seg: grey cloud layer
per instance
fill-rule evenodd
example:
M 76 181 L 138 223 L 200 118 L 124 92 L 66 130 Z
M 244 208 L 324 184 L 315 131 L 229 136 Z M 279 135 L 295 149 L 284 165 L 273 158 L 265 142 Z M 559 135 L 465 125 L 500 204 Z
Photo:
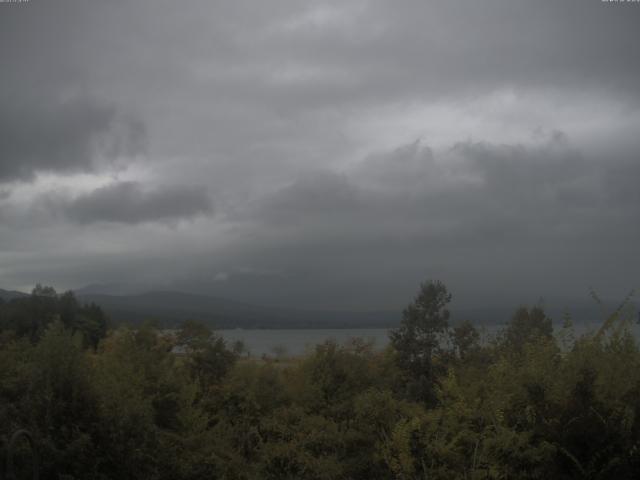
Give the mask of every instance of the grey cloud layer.
M 148 221 L 175 220 L 202 214 L 211 214 L 213 210 L 211 200 L 205 188 L 201 187 L 169 187 L 145 190 L 143 186 L 136 182 L 120 182 L 100 188 L 71 200 L 58 205 L 67 216 L 74 221 L 84 224 L 104 221 L 133 224 Z
M 562 295 L 583 292 L 588 284 L 609 284 L 615 294 L 636 285 L 639 197 L 640 62 L 636 60 L 640 34 L 640 7 L 636 4 L 609 4 L 594 0 L 490 0 L 463 2 L 361 0 L 347 1 L 195 1 L 142 0 L 135 2 L 33 1 L 22 4 L 0 4 L 0 57 L 3 85 L 0 91 L 0 289 L 47 281 L 66 287 L 128 279 L 270 303 L 338 307 L 399 306 L 425 277 L 442 277 L 466 298 L 539 296 L 552 289 Z M 41 173 L 54 173 L 51 185 Z
M 90 171 L 96 169 L 99 157 L 109 160 L 123 155 L 133 156 L 142 152 L 145 144 L 145 131 L 141 123 L 128 118 L 120 118 L 114 109 L 87 99 L 76 99 L 68 101 L 48 104 L 43 101 L 23 101 L 15 105 L 4 106 L 0 114 L 0 181 L 23 180 L 31 180 L 37 172 L 65 172 Z
M 237 220 L 247 228 L 222 262 L 250 262 L 263 269 L 281 268 L 286 274 L 272 279 L 267 293 L 249 279 L 231 275 L 228 287 L 217 285 L 216 290 L 230 293 L 241 288 L 267 303 L 273 291 L 284 292 L 311 305 L 319 293 L 353 306 L 380 301 L 380 307 L 398 302 L 423 276 L 441 276 L 451 282 L 465 302 L 499 302 L 502 297 L 532 301 L 530 295 L 582 295 L 590 284 L 608 288 L 608 292 L 624 291 L 633 286 L 634 270 L 639 266 L 634 253 L 640 234 L 636 219 L 640 217 L 640 202 L 620 201 L 617 182 L 610 182 L 610 175 L 639 178 L 640 164 L 611 156 L 606 163 L 582 155 L 560 134 L 532 145 L 510 145 L 481 142 L 461 142 L 438 154 L 416 142 L 372 157 L 351 170 L 338 174 L 326 173 L 310 175 L 261 200 Z M 309 276 L 313 276 L 313 288 L 308 287 Z M 384 289 L 383 299 L 378 299 L 380 289 Z

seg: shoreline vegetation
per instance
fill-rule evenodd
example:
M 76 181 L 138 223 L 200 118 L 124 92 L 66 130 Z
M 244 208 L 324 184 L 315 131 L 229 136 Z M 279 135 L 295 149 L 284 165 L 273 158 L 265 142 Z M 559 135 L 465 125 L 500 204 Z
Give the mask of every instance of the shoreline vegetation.
M 264 356 L 250 356 L 241 342 L 228 342 L 204 324 L 187 320 L 176 330 L 164 331 L 151 325 L 110 328 L 107 316 L 97 304 L 82 305 L 71 292 L 59 294 L 51 287 L 37 286 L 30 295 L 0 302 L 0 462 L 6 458 L 8 440 L 15 431 L 26 428 L 33 436 L 40 461 L 40 479 L 145 479 L 442 479 L 635 478 L 640 468 L 640 347 L 631 330 L 635 317 L 631 294 L 592 331 L 578 334 L 568 314 L 557 329 L 542 307 L 520 307 L 502 329 L 483 342 L 477 326 L 453 318 L 449 310 L 451 295 L 440 281 L 427 281 L 403 312 L 400 324 L 389 332 L 389 344 L 381 349 L 358 337 L 344 344 L 326 340 L 304 355 L 290 355 L 284 346 Z M 26 441 L 14 452 L 18 478 L 27 478 L 32 454 Z

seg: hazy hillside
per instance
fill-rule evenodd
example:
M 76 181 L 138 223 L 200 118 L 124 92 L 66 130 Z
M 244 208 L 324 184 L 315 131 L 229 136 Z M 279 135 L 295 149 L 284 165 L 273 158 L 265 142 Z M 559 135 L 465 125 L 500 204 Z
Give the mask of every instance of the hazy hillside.
M 96 303 L 102 307 L 114 323 L 140 323 L 146 320 L 154 320 L 165 326 L 174 326 L 186 318 L 203 321 L 215 328 L 351 328 L 392 327 L 398 324 L 401 314 L 400 309 L 393 311 L 345 311 L 333 310 L 323 311 L 259 306 L 218 297 L 173 291 L 153 291 L 137 294 L 109 294 L 100 292 L 99 286 L 80 288 L 74 292 L 82 303 Z M 545 309 L 556 324 L 561 323 L 565 312 L 569 312 L 574 322 L 578 324 L 590 324 L 602 321 L 605 312 L 612 312 L 618 305 L 613 301 L 604 301 L 600 307 L 590 299 L 583 300 L 556 300 L 545 305 Z M 457 308 L 454 303 L 451 308 L 453 323 L 467 320 L 477 325 L 499 325 L 508 322 L 518 305 L 488 306 Z M 28 295 L 20 291 L 0 289 L 0 299 L 6 301 Z M 113 288 L 109 291 L 124 291 L 123 287 L 117 290 Z
M 11 299 L 27 296 L 25 293 L 13 290 L 8 290 L 0 289 L 0 299 L 6 301 L 13 300 Z
M 333 328 L 390 327 L 397 325 L 401 316 L 400 308 L 396 311 L 372 311 L 364 312 L 307 310 L 259 306 L 217 297 L 172 291 L 152 291 L 147 293 L 132 295 L 111 295 L 98 293 L 86 294 L 78 293 L 78 298 L 83 302 L 94 302 L 102 307 L 114 322 L 132 322 L 136 323 L 146 320 L 154 320 L 165 326 L 172 326 L 185 319 L 193 319 L 203 321 L 216 328 Z M 544 307 L 556 324 L 561 323 L 564 313 L 569 312 L 574 322 L 581 324 L 599 322 L 604 318 L 604 312 L 610 312 L 617 307 L 616 302 L 606 301 L 601 308 L 590 299 L 579 301 L 556 301 Z M 459 308 L 452 306 L 452 323 L 467 320 L 478 325 L 489 325 L 504 324 L 510 319 L 518 305 L 508 305 L 493 307 Z
M 194 319 L 203 321 L 217 328 L 299 328 L 328 327 L 332 328 L 351 327 L 382 327 L 394 325 L 399 319 L 398 312 L 379 312 L 311 311 L 272 307 L 256 306 L 221 298 L 170 291 L 156 291 L 135 295 L 78 294 L 79 299 L 84 302 L 93 302 L 102 306 L 114 322 L 138 322 L 148 319 L 159 321 L 162 325 L 174 325 L 185 319 Z

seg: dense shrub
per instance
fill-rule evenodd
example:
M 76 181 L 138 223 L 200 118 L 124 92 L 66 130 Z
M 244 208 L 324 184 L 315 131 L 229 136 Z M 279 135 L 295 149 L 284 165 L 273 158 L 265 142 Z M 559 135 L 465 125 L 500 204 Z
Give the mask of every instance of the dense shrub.
M 446 304 L 451 298 L 442 284 L 424 284 L 416 300 L 405 312 L 403 323 L 392 335 L 391 347 L 380 353 L 361 340 L 344 346 L 327 341 L 302 358 L 242 358 L 204 325 L 187 321 L 177 333 L 163 333 L 149 326 L 106 331 L 104 316 L 97 306 L 80 307 L 71 295 L 60 296 L 42 286 L 30 297 L 0 304 L 0 450 L 5 450 L 9 434 L 19 428 L 28 428 L 36 436 L 43 479 L 365 479 L 637 478 L 640 467 L 640 350 L 619 312 L 597 332 L 576 338 L 569 321 L 561 332 L 554 334 L 551 321 L 540 308 L 518 310 L 509 324 L 492 342 L 480 343 L 477 331 L 469 323 L 450 328 Z

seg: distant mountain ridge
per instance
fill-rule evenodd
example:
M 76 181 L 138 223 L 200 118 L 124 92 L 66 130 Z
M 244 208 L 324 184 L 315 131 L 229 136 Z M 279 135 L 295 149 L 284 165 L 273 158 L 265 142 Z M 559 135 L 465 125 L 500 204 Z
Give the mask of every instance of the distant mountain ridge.
M 163 291 L 168 289 L 154 287 L 149 285 L 145 285 L 129 283 L 93 283 L 73 290 L 77 296 L 92 295 L 106 295 L 121 296 L 142 294 L 153 291 Z
M 5 301 L 9 301 L 16 298 L 20 298 L 28 296 L 28 294 L 23 292 L 12 290 L 8 290 L 0 289 L 0 298 Z
M 172 326 L 186 319 L 200 320 L 216 328 L 385 328 L 397 326 L 402 316 L 401 309 L 394 311 L 329 311 L 309 310 L 281 307 L 260 306 L 212 296 L 172 291 L 151 291 L 146 293 L 131 295 L 79 294 L 78 298 L 84 302 L 93 302 L 101 306 L 115 322 L 139 323 L 145 320 L 154 320 L 163 325 Z M 563 304 L 559 302 L 544 306 L 545 310 L 557 326 L 562 323 L 565 312 L 569 312 L 574 323 L 599 323 L 619 305 L 614 302 L 606 302 L 600 307 L 589 299 L 584 301 Z M 451 322 L 455 324 L 466 319 L 477 325 L 504 325 L 512 316 L 518 305 L 508 305 L 497 307 L 457 308 L 454 304 L 451 309 Z
M 110 292 L 128 291 L 129 287 L 95 284 L 74 291 L 80 302 L 95 303 L 103 308 L 115 324 L 139 324 L 147 320 L 152 320 L 165 327 L 173 327 L 187 319 L 203 321 L 215 328 L 385 328 L 397 326 L 402 316 L 401 309 L 390 311 L 339 311 L 308 310 L 284 307 L 261 306 L 214 296 L 167 290 L 153 290 L 141 293 L 114 294 Z M 605 301 L 600 307 L 588 298 L 583 301 L 558 301 L 543 307 L 557 326 L 561 325 L 565 310 L 569 312 L 574 323 L 598 324 L 619 305 L 615 302 Z M 503 325 L 512 317 L 517 305 L 490 307 L 458 308 L 454 303 L 451 308 L 451 323 L 455 324 L 466 319 L 477 325 Z M 0 289 L 0 298 L 5 301 L 29 296 L 24 292 Z M 637 305 L 634 310 L 637 318 Z M 102 288 L 110 293 L 101 292 Z
M 299 309 L 258 306 L 217 297 L 172 291 L 152 291 L 133 295 L 76 294 L 81 302 L 93 302 L 101 306 L 115 322 L 138 323 L 147 320 L 154 320 L 163 325 L 172 326 L 186 319 L 200 320 L 217 328 L 327 328 L 390 327 L 399 321 L 399 312 L 382 311 L 362 312 L 297 310 Z

